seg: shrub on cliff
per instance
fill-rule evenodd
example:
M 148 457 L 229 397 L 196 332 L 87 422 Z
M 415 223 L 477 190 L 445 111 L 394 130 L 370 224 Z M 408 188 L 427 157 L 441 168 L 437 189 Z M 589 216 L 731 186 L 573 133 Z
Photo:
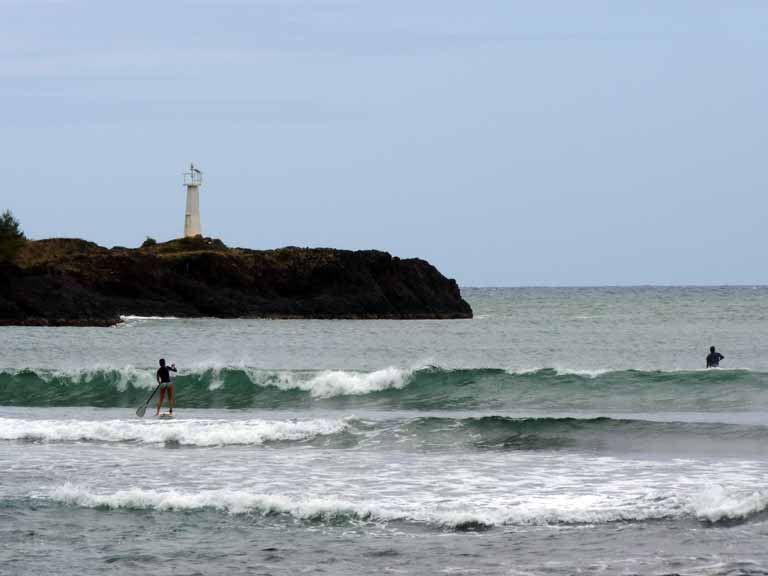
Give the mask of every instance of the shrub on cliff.
M 146 240 L 142 243 L 141 248 L 150 247 L 157 245 L 157 241 L 154 238 L 147 236 Z
M 26 239 L 20 227 L 19 223 L 8 209 L 0 217 L 0 260 L 14 260 L 18 252 L 24 244 Z

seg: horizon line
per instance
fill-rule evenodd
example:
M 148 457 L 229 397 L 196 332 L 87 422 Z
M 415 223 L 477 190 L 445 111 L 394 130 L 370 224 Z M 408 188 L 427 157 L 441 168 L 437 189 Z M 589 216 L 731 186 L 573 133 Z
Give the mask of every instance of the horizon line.
M 760 283 L 736 283 L 714 284 L 662 284 L 645 283 L 643 284 L 530 284 L 508 285 L 459 285 L 460 290 L 485 289 L 557 289 L 584 289 L 607 288 L 612 289 L 635 288 L 756 288 L 768 288 L 768 284 Z

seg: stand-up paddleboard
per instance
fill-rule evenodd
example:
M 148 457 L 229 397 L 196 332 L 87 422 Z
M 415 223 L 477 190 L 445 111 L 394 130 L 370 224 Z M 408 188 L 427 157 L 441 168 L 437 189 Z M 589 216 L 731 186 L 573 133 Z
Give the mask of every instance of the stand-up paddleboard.
M 173 419 L 175 414 L 166 412 L 167 413 L 162 413 L 158 415 L 158 418 L 163 419 Z

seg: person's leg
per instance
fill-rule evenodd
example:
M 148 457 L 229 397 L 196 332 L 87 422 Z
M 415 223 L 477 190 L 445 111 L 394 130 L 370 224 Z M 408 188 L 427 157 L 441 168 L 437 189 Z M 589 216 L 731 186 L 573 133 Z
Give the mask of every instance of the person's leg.
M 165 393 L 165 386 L 161 385 L 160 388 L 159 395 L 159 399 L 156 412 L 156 415 L 159 415 L 162 405 Z
M 168 395 L 169 413 L 173 413 L 173 385 L 169 384 L 167 388 L 168 388 Z

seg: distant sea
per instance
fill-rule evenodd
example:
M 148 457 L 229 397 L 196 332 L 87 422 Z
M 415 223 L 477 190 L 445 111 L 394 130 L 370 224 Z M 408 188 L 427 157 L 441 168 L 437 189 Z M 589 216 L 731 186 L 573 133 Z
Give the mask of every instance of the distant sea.
M 193 320 L 131 317 L 112 328 L 0 327 L 0 574 L 339 574 L 477 574 L 490 575 L 651 574 L 768 575 L 768 287 L 683 288 L 464 288 L 476 318 L 441 321 Z M 160 356 L 177 365 L 175 420 L 156 420 L 152 404 L 143 419 L 134 412 L 154 388 L 154 373 Z M 710 344 L 726 355 L 719 370 L 703 369 Z

